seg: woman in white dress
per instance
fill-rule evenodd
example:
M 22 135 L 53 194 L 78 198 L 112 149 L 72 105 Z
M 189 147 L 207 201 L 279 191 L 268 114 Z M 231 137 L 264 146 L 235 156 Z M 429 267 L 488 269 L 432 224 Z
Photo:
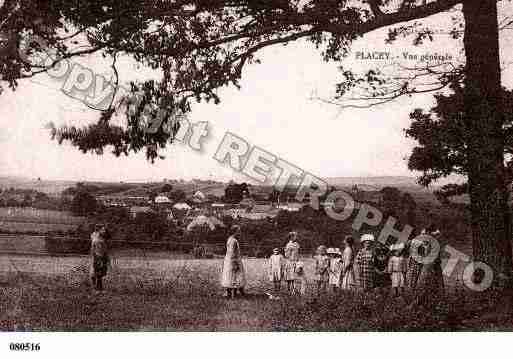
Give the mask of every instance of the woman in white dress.
M 342 254 L 339 248 L 328 248 L 328 255 L 330 256 L 329 273 L 329 284 L 331 292 L 335 294 L 339 291 L 341 283 L 342 277 L 343 265 Z
M 355 275 L 353 267 L 354 263 L 354 249 L 353 247 L 354 243 L 354 239 L 350 236 L 345 236 L 345 248 L 342 256 L 343 266 L 342 277 L 343 277 L 340 288 L 343 290 L 354 290 L 356 285 Z
M 226 289 L 226 296 L 229 298 L 234 298 L 237 294 L 237 290 L 239 290 L 241 295 L 244 296 L 244 287 L 246 284 L 245 272 L 240 252 L 240 249 L 238 239 L 240 238 L 241 230 L 239 225 L 233 225 L 230 230 L 231 234 L 227 241 L 227 248 L 223 266 L 221 281 L 222 287 Z
M 287 290 L 292 294 L 294 290 L 294 282 L 296 278 L 296 265 L 299 259 L 299 253 L 300 247 L 297 241 L 297 232 L 290 232 L 288 235 L 289 241 L 285 247 L 284 251 L 286 260 L 285 259 L 284 278 L 287 284 Z

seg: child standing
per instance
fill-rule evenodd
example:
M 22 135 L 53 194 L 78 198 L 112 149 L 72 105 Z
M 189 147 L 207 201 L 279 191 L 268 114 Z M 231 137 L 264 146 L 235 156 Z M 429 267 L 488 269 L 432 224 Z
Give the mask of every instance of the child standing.
M 294 289 L 295 293 L 300 295 L 303 296 L 306 294 L 307 283 L 306 276 L 304 270 L 304 264 L 301 260 L 296 262 L 295 279 L 295 284 L 294 282 L 295 287 Z
M 284 258 L 280 253 L 278 248 L 275 248 L 272 254 L 269 259 L 269 279 L 273 284 L 273 288 L 276 293 L 280 291 L 281 287 L 281 281 L 283 277 L 283 272 L 285 261 L 284 263 Z
M 345 237 L 345 247 L 343 252 L 343 256 L 342 260 L 343 264 L 343 271 L 341 287 L 342 290 L 354 290 L 356 287 L 356 283 L 353 266 L 354 262 L 354 239 L 349 235 Z
M 343 264 L 341 256 L 342 256 L 341 252 L 339 248 L 328 248 L 328 254 L 330 258 L 329 273 L 329 285 L 332 292 L 336 294 L 339 290 L 342 278 Z
M 327 254 L 327 250 L 326 246 L 322 245 L 318 247 L 316 256 L 314 257 L 315 263 L 315 274 L 314 279 L 317 283 L 317 295 L 319 296 L 326 291 L 327 284 L 329 280 L 329 271 L 330 259 Z
M 391 276 L 392 287 L 394 291 L 395 296 L 397 296 L 404 291 L 405 283 L 405 276 L 407 268 L 406 264 L 406 260 L 404 256 L 404 244 L 400 243 L 401 244 L 395 244 L 390 247 L 392 254 L 389 260 L 388 265 L 387 271 Z
M 369 292 L 375 288 L 375 275 L 374 258 L 374 254 L 372 248 L 373 244 L 375 240 L 374 235 L 370 234 L 365 234 L 361 236 L 360 241 L 363 247 L 356 256 L 355 261 L 355 265 L 358 271 L 358 278 L 360 289 L 364 292 Z

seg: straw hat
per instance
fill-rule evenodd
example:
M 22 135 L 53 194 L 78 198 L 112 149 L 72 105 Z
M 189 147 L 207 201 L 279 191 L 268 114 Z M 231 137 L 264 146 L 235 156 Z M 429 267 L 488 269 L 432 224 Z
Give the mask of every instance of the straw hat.
M 367 241 L 372 242 L 376 241 L 375 240 L 374 235 L 370 234 L 365 234 L 361 236 L 360 241 L 361 243 L 362 241 L 362 243 Z
M 278 248 L 274 248 L 273 251 L 274 254 L 279 254 L 279 249 Z
M 331 248 L 331 247 L 327 249 L 327 254 L 334 254 L 336 253 L 335 248 Z

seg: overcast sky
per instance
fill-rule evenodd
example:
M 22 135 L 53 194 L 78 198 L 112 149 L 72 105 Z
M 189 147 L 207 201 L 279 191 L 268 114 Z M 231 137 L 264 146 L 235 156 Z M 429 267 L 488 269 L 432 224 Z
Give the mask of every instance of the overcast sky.
M 74 148 L 52 142 L 44 126 L 47 122 L 82 124 L 92 121 L 98 114 L 60 91 L 62 84 L 42 74 L 31 81 L 23 81 L 15 93 L 6 90 L 0 97 L 0 174 L 33 178 L 73 180 L 107 180 L 122 181 L 160 180 L 164 178 L 209 178 L 226 180 L 243 178 L 213 159 L 214 152 L 227 130 L 309 172 L 323 177 L 346 176 L 413 176 L 407 168 L 406 158 L 415 143 L 405 138 L 403 130 L 409 123 L 408 113 L 416 107 L 428 108 L 433 102 L 432 95 L 421 95 L 368 109 L 341 109 L 312 99 L 312 94 L 328 98 L 340 76 L 335 68 L 340 64 L 323 62 L 318 51 L 304 41 L 293 44 L 266 49 L 260 56 L 262 64 L 245 68 L 240 90 L 232 88 L 220 91 L 222 104 L 195 104 L 190 121 L 209 121 L 212 135 L 205 143 L 205 152 L 198 153 L 181 144 L 172 145 L 165 153 L 166 158 L 153 164 L 147 162 L 143 153 L 117 158 L 107 153 L 102 156 L 83 154 Z M 464 59 L 460 41 L 450 40 L 447 35 L 438 35 L 438 41 L 430 45 L 414 48 L 402 40 L 389 47 L 384 44 L 385 32 L 373 33 L 356 42 L 344 65 L 360 69 L 385 66 L 386 62 L 356 60 L 356 51 L 390 51 L 394 57 L 401 56 L 404 51 L 420 54 L 429 53 L 450 54 L 456 62 Z M 513 76 L 509 62 L 513 60 L 511 49 L 513 30 L 501 34 L 501 44 L 504 84 L 511 88 Z M 144 78 L 145 74 L 128 62 L 121 60 L 121 79 Z M 108 67 L 95 58 L 80 61 L 100 73 L 108 73 Z M 446 24 L 448 16 L 440 17 L 431 20 Z M 407 61 L 402 64 L 415 65 Z

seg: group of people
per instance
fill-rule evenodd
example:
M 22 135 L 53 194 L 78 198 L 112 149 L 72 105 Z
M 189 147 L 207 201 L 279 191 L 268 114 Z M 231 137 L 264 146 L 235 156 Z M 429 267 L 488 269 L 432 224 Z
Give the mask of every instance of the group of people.
M 415 290 L 426 287 L 438 291 L 443 290 L 443 282 L 440 256 L 428 261 L 418 260 L 423 256 L 431 253 L 431 237 L 424 233 L 408 243 L 400 243 L 392 244 L 388 248 L 376 241 L 372 234 L 365 234 L 361 236 L 360 241 L 362 247 L 356 254 L 353 236 L 345 236 L 343 252 L 338 248 L 328 248 L 324 245 L 319 246 L 314 257 L 314 263 L 312 277 L 315 284 L 317 295 L 321 295 L 330 291 L 334 293 L 341 291 L 354 291 L 359 290 L 365 292 L 378 289 L 383 291 L 390 290 L 397 296 L 401 294 L 408 288 Z M 287 283 L 287 290 L 293 294 L 306 294 L 306 278 L 304 262 L 299 259 L 299 246 L 296 232 L 290 232 L 289 241 L 281 254 L 279 248 L 275 248 L 269 260 L 269 280 L 273 283 L 274 292 L 280 291 L 282 279 Z M 416 257 L 409 255 L 411 246 L 415 246 Z M 440 232 L 432 232 L 434 236 Z
M 328 292 L 351 291 L 391 290 L 398 296 L 407 288 L 414 290 L 424 288 L 433 293 L 443 291 L 443 283 L 441 263 L 439 254 L 427 261 L 418 259 L 432 254 L 432 239 L 440 235 L 440 231 L 424 232 L 407 243 L 398 243 L 386 248 L 371 234 L 363 234 L 360 239 L 361 249 L 356 251 L 355 242 L 352 236 L 344 236 L 344 250 L 337 248 L 328 248 L 324 245 L 319 246 L 314 257 L 313 273 L 309 273 L 314 280 L 317 296 Z M 275 293 L 280 293 L 282 281 L 286 283 L 286 291 L 291 294 L 305 295 L 307 291 L 307 269 L 304 262 L 301 258 L 297 232 L 289 232 L 287 242 L 283 250 L 275 247 L 267 265 L 269 279 Z M 221 283 L 227 297 L 245 296 L 244 289 L 246 285 L 246 275 L 240 249 L 241 227 L 234 224 L 230 229 L 230 235 L 227 241 L 221 279 Z M 103 278 L 106 276 L 110 263 L 107 241 L 110 235 L 104 225 L 97 225 L 91 236 L 91 282 L 96 291 L 103 291 Z M 415 248 L 415 255 L 410 255 L 410 248 Z
M 432 238 L 439 235 L 439 231 L 424 232 L 407 243 L 397 243 L 387 247 L 378 242 L 372 234 L 363 234 L 360 239 L 361 249 L 356 251 L 355 242 L 352 236 L 344 236 L 344 250 L 337 248 L 328 248 L 324 245 L 319 246 L 313 259 L 313 268 L 309 274 L 304 262 L 301 258 L 297 232 L 289 232 L 287 243 L 283 249 L 275 248 L 267 263 L 268 276 L 273 288 L 275 297 L 281 290 L 282 283 L 286 283 L 286 290 L 289 294 L 306 295 L 308 278 L 314 279 L 317 296 L 330 292 L 337 293 L 341 291 L 358 291 L 367 292 L 377 290 L 385 292 L 390 291 L 397 296 L 401 295 L 407 288 L 413 290 L 428 289 L 432 291 L 443 291 L 443 282 L 440 256 L 428 261 L 419 260 L 419 256 L 431 254 Z M 241 233 L 239 226 L 233 226 L 227 244 L 227 250 L 224 262 L 221 283 L 226 290 L 226 296 L 231 298 L 244 294 L 246 278 L 238 241 Z M 410 254 L 410 247 L 415 247 L 415 256 Z

